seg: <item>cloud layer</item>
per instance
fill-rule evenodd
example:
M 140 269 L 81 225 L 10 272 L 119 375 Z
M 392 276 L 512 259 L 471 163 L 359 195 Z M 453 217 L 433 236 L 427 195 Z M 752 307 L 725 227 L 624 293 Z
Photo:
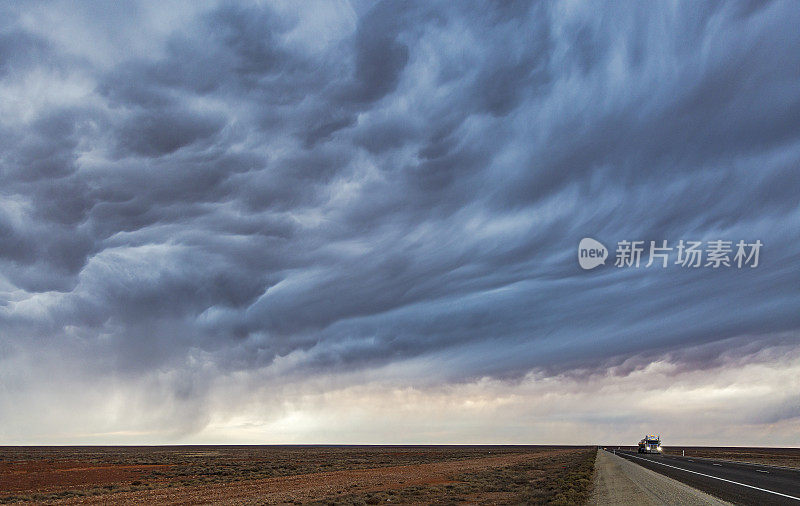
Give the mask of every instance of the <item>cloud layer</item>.
M 734 417 L 728 437 L 750 437 L 735 444 L 786 444 L 797 439 L 798 399 L 785 396 L 784 374 L 800 367 L 800 253 L 797 232 L 800 228 L 800 66 L 800 11 L 791 2 L 588 6 L 574 3 L 418 3 L 221 4 L 191 3 L 105 5 L 31 4 L 0 6 L 0 387 L 0 442 L 186 441 L 499 442 L 593 442 L 546 429 L 557 420 L 572 420 L 595 438 L 610 438 L 659 421 L 679 439 L 704 442 L 681 417 L 701 417 L 703 394 L 725 392 Z M 574 255 L 582 237 L 595 237 L 611 247 L 619 240 L 761 240 L 764 246 L 756 269 L 614 268 L 581 271 Z M 667 389 L 676 408 L 671 412 L 619 410 L 646 389 L 647 396 Z M 404 397 L 406 431 L 381 432 L 379 421 L 397 394 Z M 445 424 L 475 394 L 487 400 L 476 427 Z M 273 424 L 294 418 L 313 421 L 284 432 Z M 74 414 L 76 405 L 93 414 L 37 418 L 43 410 Z M 772 360 L 779 371 L 755 382 Z M 608 400 L 586 409 L 587 394 Z M 729 414 L 709 411 L 709 424 Z M 759 396 L 739 385 L 757 382 Z M 318 420 L 336 428 L 326 435 Z M 504 409 L 520 418 L 508 424 Z

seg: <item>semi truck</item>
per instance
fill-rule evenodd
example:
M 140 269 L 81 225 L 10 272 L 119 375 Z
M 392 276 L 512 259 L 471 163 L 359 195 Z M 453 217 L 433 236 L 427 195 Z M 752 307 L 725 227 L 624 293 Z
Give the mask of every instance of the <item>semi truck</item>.
M 662 450 L 661 445 L 660 436 L 649 434 L 644 437 L 638 444 L 638 453 L 642 453 L 661 454 Z

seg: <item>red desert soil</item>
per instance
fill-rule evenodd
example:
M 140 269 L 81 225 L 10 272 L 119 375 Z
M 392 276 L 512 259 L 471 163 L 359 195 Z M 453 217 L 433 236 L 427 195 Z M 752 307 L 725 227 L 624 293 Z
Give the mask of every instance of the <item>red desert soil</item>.
M 144 473 L 157 469 L 169 467 L 169 465 L 93 465 L 87 462 L 75 461 L 59 461 L 55 462 L 39 461 L 25 461 L 21 462 L 0 463 L 0 475 L 1 487 L 4 494 L 9 493 L 34 490 L 39 491 L 54 491 L 63 490 L 77 486 L 84 487 L 99 486 L 111 483 L 130 481 L 139 477 Z
M 345 494 L 402 488 L 417 485 L 443 484 L 451 482 L 453 475 L 513 465 L 560 451 L 555 449 L 551 452 L 524 453 L 453 461 L 363 469 L 322 472 L 211 485 L 176 487 L 115 493 L 110 496 L 87 497 L 70 499 L 62 504 L 95 504 L 112 502 L 116 504 L 185 504 L 207 503 L 224 504 L 250 504 L 308 502 Z

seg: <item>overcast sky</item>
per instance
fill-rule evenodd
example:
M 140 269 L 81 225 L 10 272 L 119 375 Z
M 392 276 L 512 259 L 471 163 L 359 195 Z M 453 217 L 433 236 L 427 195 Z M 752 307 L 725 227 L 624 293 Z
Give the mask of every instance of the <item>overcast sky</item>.
M 800 441 L 800 14 L 797 2 L 528 3 L 410 2 L 226 3 L 170 2 L 2 2 L 0 9 L 0 444 L 122 443 L 634 443 L 646 432 L 661 433 L 666 444 L 795 445 Z M 668 267 L 614 267 L 615 246 L 620 241 L 734 241 L 762 242 L 758 267 L 682 267 L 670 256 Z M 578 241 L 592 237 L 609 247 L 610 261 L 590 271 L 578 266 Z

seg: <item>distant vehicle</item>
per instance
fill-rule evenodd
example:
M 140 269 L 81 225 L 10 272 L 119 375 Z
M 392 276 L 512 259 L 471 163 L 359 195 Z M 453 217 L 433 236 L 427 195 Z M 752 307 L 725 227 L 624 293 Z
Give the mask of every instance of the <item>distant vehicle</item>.
M 639 442 L 638 447 L 638 453 L 642 453 L 661 454 L 662 450 L 661 445 L 660 436 L 655 435 L 647 435 Z

